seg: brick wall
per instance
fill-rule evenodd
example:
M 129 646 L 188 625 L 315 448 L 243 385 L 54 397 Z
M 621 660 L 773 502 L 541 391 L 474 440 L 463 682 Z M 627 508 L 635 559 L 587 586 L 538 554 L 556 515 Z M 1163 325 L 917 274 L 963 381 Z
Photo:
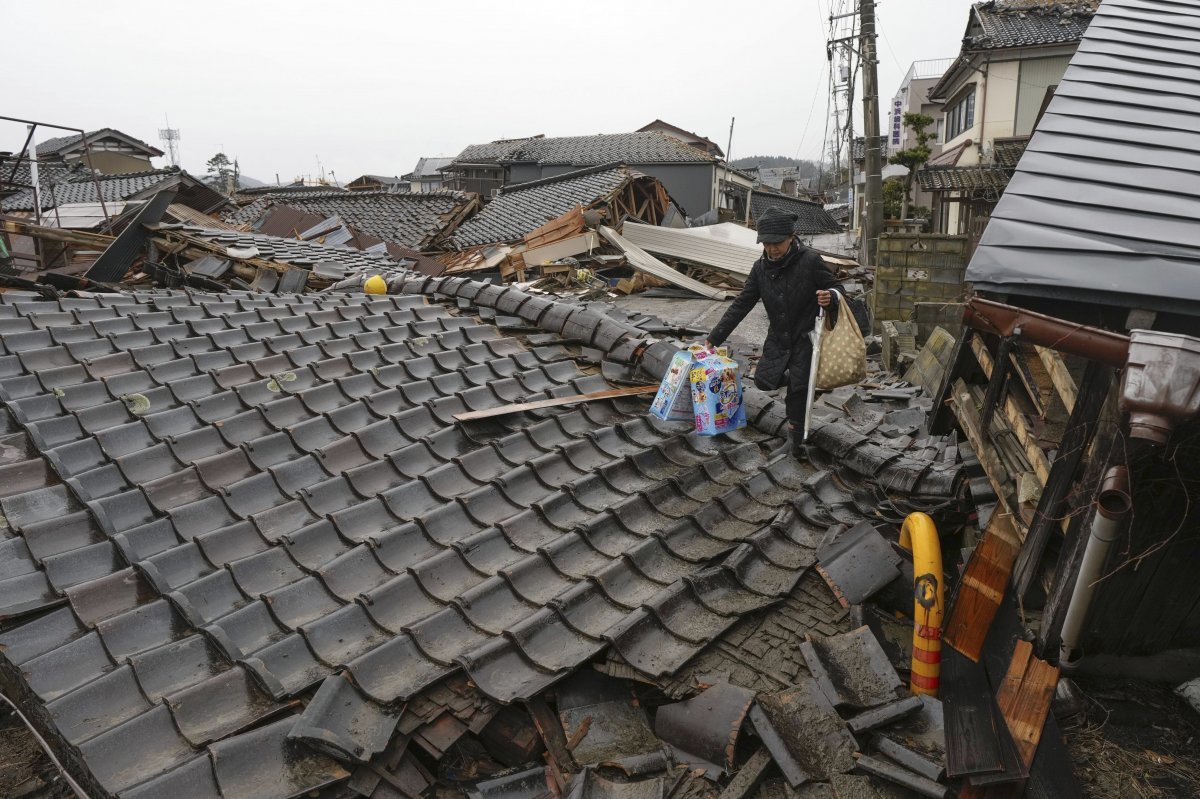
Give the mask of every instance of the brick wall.
M 909 321 L 913 319 L 916 303 L 950 303 L 959 301 L 963 295 L 965 271 L 968 259 L 969 236 L 895 233 L 881 236 L 879 247 L 879 258 L 871 301 L 871 308 L 876 333 L 884 320 Z

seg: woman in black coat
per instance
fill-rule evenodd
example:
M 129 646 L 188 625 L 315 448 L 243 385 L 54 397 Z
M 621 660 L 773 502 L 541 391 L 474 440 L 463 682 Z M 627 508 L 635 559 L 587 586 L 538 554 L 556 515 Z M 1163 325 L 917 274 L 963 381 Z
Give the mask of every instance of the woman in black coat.
M 809 335 L 814 326 L 819 307 L 829 307 L 831 303 L 830 289 L 836 286 L 836 279 L 817 254 L 796 241 L 793 231 L 798 217 L 773 207 L 765 212 L 758 222 L 758 241 L 764 245 L 764 253 L 754 264 L 743 289 L 708 336 L 710 346 L 721 345 L 758 301 L 762 301 L 768 317 L 769 328 L 754 378 L 756 387 L 770 391 L 787 384 L 786 408 L 792 431 L 792 452 L 797 457 L 804 457 L 801 434 L 805 416 L 812 347 Z M 828 313 L 837 313 L 835 304 Z

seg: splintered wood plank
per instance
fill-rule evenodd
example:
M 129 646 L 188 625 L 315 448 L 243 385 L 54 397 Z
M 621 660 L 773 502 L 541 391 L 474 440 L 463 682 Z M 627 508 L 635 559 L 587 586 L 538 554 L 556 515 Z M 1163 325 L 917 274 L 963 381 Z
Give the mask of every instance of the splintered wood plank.
M 1066 500 L 1084 454 L 1096 429 L 1099 416 L 1114 379 L 1115 369 L 1096 361 L 1088 361 L 1081 383 L 1081 392 L 1073 407 L 1059 452 L 1052 466 L 1050 477 L 1039 500 L 1036 512 L 1015 567 L 1014 582 L 1019 600 L 1024 596 L 1040 568 L 1042 558 L 1050 539 L 1051 527 L 1061 527 Z
M 1042 394 L 1022 349 L 1018 346 L 1008 356 L 1014 372 L 1019 378 L 1036 416 L 1044 417 L 1045 413 L 1044 399 Z
M 1032 646 L 1029 642 L 1017 639 L 1012 657 L 1005 675 L 997 689 L 997 703 L 1007 722 L 1009 716 L 1021 690 L 1032 655 Z
M 992 711 L 994 700 L 983 666 L 969 661 L 953 649 L 943 651 L 941 692 L 946 736 L 946 769 L 948 778 L 1003 772 L 1004 768 Z
M 658 385 L 649 385 L 599 391 L 592 393 L 549 398 L 527 402 L 510 404 L 484 410 L 464 412 L 454 416 L 455 421 L 464 422 L 538 409 L 620 397 L 656 393 L 658 389 Z
M 1021 684 L 1014 694 L 998 699 L 1002 713 L 1023 762 L 1027 767 L 1032 764 L 1057 685 L 1059 669 L 1033 656 L 1030 643 L 1019 641 L 1017 647 L 1018 651 L 1024 650 L 1029 654 Z
M 952 409 L 972 448 L 981 462 L 985 473 L 1004 510 L 1010 514 L 1017 514 L 1020 510 L 1014 490 L 1015 483 L 1005 469 L 989 439 L 984 436 L 974 398 L 963 380 L 959 379 L 954 384 L 949 401 Z M 1024 540 L 1027 524 L 1019 515 L 1014 515 L 1013 520 L 1020 538 Z
M 1045 368 L 1068 413 L 1073 411 L 1077 397 L 1077 387 L 1061 356 L 1055 350 L 1039 346 L 1035 346 L 1037 353 Z
M 1059 673 L 1058 669 L 1033 656 L 1032 644 L 1018 639 L 1005 675 L 996 691 L 996 702 L 1011 737 L 1021 763 L 1032 775 L 1035 756 L 1044 731 L 1047 727 L 1047 720 Z M 1016 799 L 1024 794 L 1026 781 L 1022 779 L 1007 783 L 984 786 L 965 786 L 959 793 L 960 799 Z
M 945 642 L 974 662 L 978 662 L 986 638 L 1003 598 L 1006 586 L 1019 550 L 1020 543 L 1010 515 L 996 511 L 992 516 L 982 542 L 973 552 L 965 570 L 943 635 Z
M 1044 487 L 1049 475 L 1050 465 L 1045 453 L 1039 445 L 1028 424 L 1025 416 L 1010 396 L 1006 395 L 1003 402 L 1004 416 L 1021 446 L 1040 482 Z M 979 337 L 972 338 L 971 346 L 984 374 L 990 379 L 994 365 L 992 357 Z

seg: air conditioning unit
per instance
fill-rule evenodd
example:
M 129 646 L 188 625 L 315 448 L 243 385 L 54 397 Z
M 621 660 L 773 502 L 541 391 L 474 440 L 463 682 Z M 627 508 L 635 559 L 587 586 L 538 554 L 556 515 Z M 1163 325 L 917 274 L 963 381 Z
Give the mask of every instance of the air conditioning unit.
M 490 198 L 494 198 L 498 196 L 500 192 L 500 188 L 497 187 L 490 189 L 489 196 Z

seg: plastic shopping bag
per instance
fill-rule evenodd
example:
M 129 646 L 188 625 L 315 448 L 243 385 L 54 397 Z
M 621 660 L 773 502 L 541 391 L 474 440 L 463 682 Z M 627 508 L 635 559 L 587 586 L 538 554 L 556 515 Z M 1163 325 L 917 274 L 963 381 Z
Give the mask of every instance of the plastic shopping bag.
M 696 433 L 703 435 L 717 435 L 730 432 L 746 425 L 746 417 L 743 401 L 739 366 L 737 362 L 721 354 L 710 351 L 696 356 L 689 375 Z

